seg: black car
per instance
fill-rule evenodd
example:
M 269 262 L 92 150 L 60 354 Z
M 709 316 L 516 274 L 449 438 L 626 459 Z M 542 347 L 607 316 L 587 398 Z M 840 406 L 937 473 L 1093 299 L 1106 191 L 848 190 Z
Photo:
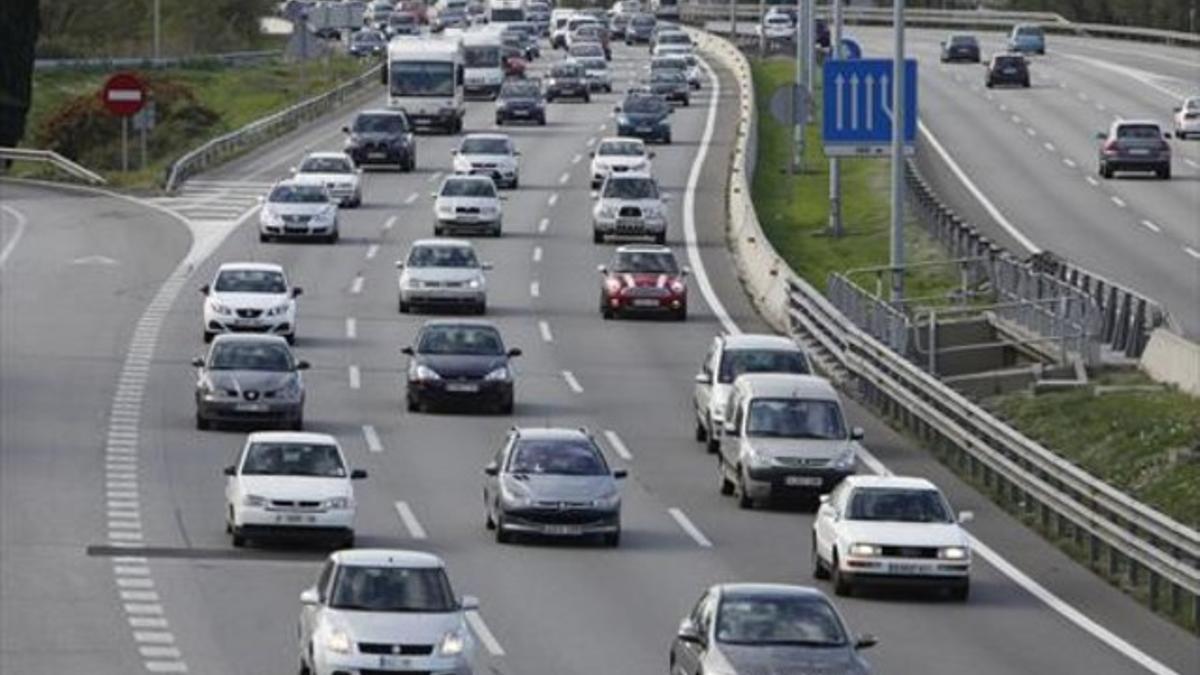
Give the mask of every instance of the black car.
M 987 88 L 991 88 L 997 85 L 1014 85 L 1029 88 L 1031 84 L 1027 60 L 1020 54 L 1001 54 L 992 57 L 990 63 L 984 65 L 987 70 L 985 82 Z
M 627 28 L 631 19 L 630 15 L 623 13 L 618 13 L 612 17 L 608 24 L 610 37 L 617 39 L 624 39 Z
M 495 122 L 497 126 L 516 120 L 533 122 L 542 126 L 546 125 L 545 100 L 542 91 L 541 79 L 512 79 L 506 81 L 502 86 L 495 104 Z
M 659 141 L 667 144 L 671 144 L 671 128 L 668 117 L 672 112 L 672 107 L 663 97 L 650 93 L 630 92 L 616 109 L 617 135 L 641 138 L 648 141 Z
M 582 99 L 585 103 L 590 102 L 590 95 L 589 82 L 586 76 L 586 72 L 581 65 L 571 62 L 563 62 L 554 66 L 547 81 L 545 96 L 547 101 L 564 98 L 573 98 Z
M 979 63 L 981 59 L 980 46 L 975 36 L 967 34 L 953 34 L 941 43 L 941 62 L 945 63 L 962 61 L 974 63 Z
M 669 102 L 677 102 L 686 107 L 690 102 L 690 94 L 691 88 L 685 73 L 679 70 L 667 69 L 654 69 L 647 80 L 647 85 L 651 93 L 661 96 Z
M 645 14 L 640 14 L 632 17 L 626 27 L 624 34 L 624 38 L 626 45 L 640 44 L 648 44 L 654 31 L 656 20 L 653 15 Z
M 521 355 L 520 349 L 506 349 L 498 329 L 491 322 L 475 320 L 438 320 L 427 322 L 420 331 L 414 347 L 406 347 L 401 351 L 408 356 L 406 405 L 410 412 L 427 410 L 435 406 L 474 405 L 510 415 L 514 407 L 514 377 L 510 365 L 511 359 Z
M 1171 178 L 1171 146 L 1165 141 L 1172 135 L 1162 131 L 1157 122 L 1146 120 L 1118 120 L 1111 125 L 1109 131 L 1096 133 L 1097 139 L 1104 141 L 1099 150 L 1098 173 L 1105 178 L 1112 178 L 1116 172 L 1133 171 L 1153 171 L 1163 180 Z
M 352 56 L 358 57 L 377 56 L 383 53 L 386 48 L 386 41 L 382 35 L 376 31 L 366 30 L 361 30 L 352 34 L 346 51 Z
M 402 111 L 384 110 L 367 110 L 357 114 L 352 124 L 342 130 L 347 136 L 344 151 L 352 158 L 356 165 L 375 164 L 397 165 L 401 171 L 413 171 L 416 165 L 416 143 L 407 116 Z
M 501 34 L 501 43 L 519 47 L 527 61 L 533 61 L 540 56 L 540 48 L 537 41 L 536 29 L 529 24 L 509 24 Z

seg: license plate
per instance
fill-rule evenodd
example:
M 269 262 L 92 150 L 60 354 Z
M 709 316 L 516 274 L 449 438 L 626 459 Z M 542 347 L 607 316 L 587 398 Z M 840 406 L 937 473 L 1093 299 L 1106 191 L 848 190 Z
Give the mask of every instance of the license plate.
M 470 223 L 476 222 L 478 219 L 478 215 L 468 214 L 458 214 L 456 217 L 459 222 Z
M 237 411 L 244 412 L 263 412 L 268 409 L 266 404 L 260 403 L 240 403 L 235 406 Z
M 546 525 L 544 532 L 549 535 L 561 536 L 578 535 L 582 533 L 582 527 L 575 525 Z
M 637 132 L 645 133 L 649 133 L 652 131 L 652 127 L 648 126 L 638 126 L 636 129 Z
M 299 514 L 283 514 L 276 517 L 276 522 L 291 524 L 297 524 L 307 522 L 313 522 L 315 519 L 311 516 L 306 517 L 306 516 Z
M 1131 148 L 1129 152 L 1132 155 L 1144 156 L 1150 154 L 1150 150 L 1145 148 Z
M 1002 70 L 1003 74 L 1010 75 L 1016 74 L 1016 70 L 1011 68 L 1006 68 Z
M 643 225 L 638 219 L 618 219 L 617 227 L 623 229 L 638 229 Z
M 368 152 L 368 158 L 373 159 L 385 159 L 388 155 L 384 152 Z
M 238 319 L 234 321 L 234 326 L 245 327 L 250 327 L 255 326 L 259 323 L 253 319 Z
M 823 481 L 821 477 L 805 476 L 787 476 L 784 481 L 786 486 L 801 487 L 810 487 L 822 485 Z
M 916 574 L 924 571 L 924 566 L 910 563 L 889 563 L 888 568 L 890 572 L 900 574 Z
M 636 299 L 633 301 L 633 305 L 639 307 L 657 307 L 661 303 L 656 299 Z
M 447 383 L 445 387 L 446 391 L 457 393 L 473 393 L 479 391 L 479 385 L 472 383 Z
M 409 669 L 413 664 L 414 659 L 394 656 L 381 655 L 379 658 L 379 667 L 391 670 Z
M 525 117 L 529 115 L 531 111 L 525 110 L 513 110 L 512 112 L 513 116 L 520 117 Z

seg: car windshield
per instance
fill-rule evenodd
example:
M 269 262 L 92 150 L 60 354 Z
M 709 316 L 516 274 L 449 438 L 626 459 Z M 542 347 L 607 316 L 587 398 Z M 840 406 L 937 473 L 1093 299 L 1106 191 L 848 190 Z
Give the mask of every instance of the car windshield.
M 654 273 L 675 275 L 680 271 L 673 253 L 668 251 L 617 251 L 610 266 L 611 271 L 618 273 Z
M 975 36 L 963 35 L 955 35 L 950 37 L 949 42 L 951 45 L 958 46 L 974 46 L 977 44 Z
M 508 473 L 521 474 L 586 476 L 603 475 L 609 473 L 606 464 L 593 444 L 589 440 L 582 439 L 523 439 L 519 441 L 509 465 Z
M 459 610 L 449 582 L 442 568 L 420 568 L 380 567 L 360 565 L 341 565 L 334 580 L 330 600 L 330 607 L 335 609 L 380 612 L 451 612 Z
M 487 68 L 498 67 L 500 64 L 500 51 L 499 47 L 495 45 L 489 46 L 470 46 L 464 47 L 463 54 L 463 63 L 465 68 Z
M 374 44 L 381 43 L 382 39 L 378 34 L 371 32 L 361 32 L 353 34 L 352 41 L 358 43 L 369 43 Z
M 389 133 L 393 134 L 406 132 L 407 128 L 406 118 L 402 115 L 392 114 L 378 115 L 362 114 L 355 119 L 352 129 L 355 133 Z
M 500 95 L 501 98 L 538 98 L 541 94 L 540 86 L 536 82 L 528 81 L 514 81 L 505 83 L 502 88 Z
M 776 349 L 738 349 L 723 351 L 719 368 L 718 379 L 720 383 L 728 384 L 733 382 L 739 375 L 747 373 L 781 373 L 810 374 L 806 359 L 801 352 Z
M 1024 65 L 1024 58 L 1017 56 L 998 56 L 995 60 L 996 67 L 1020 67 Z
M 405 25 L 414 25 L 417 23 L 416 18 L 414 15 L 406 13 L 393 13 L 389 18 L 389 23 L 394 26 Z
M 935 490 L 922 489 L 870 488 L 856 488 L 851 496 L 846 516 L 850 520 L 926 523 L 952 523 L 952 515 L 942 495 Z
M 354 173 L 354 167 L 348 158 L 340 157 L 309 157 L 299 167 L 299 172 L 320 173 Z
M 782 594 L 776 595 L 750 595 L 726 597 L 721 601 L 716 622 L 716 640 L 723 643 L 742 645 L 787 645 L 829 647 L 845 646 L 847 642 L 843 626 L 829 603 L 823 599 Z
M 391 95 L 396 96 L 413 96 L 450 97 L 454 95 L 456 83 L 454 64 L 447 62 L 419 62 L 395 61 L 390 64 Z
M 500 356 L 504 354 L 503 342 L 497 329 L 487 326 L 449 325 L 427 326 L 422 332 L 417 351 L 422 354 L 449 354 L 491 356 Z
M 1145 124 L 1134 125 L 1122 125 L 1117 127 L 1117 137 L 1120 139 L 1141 140 L 1162 139 L 1162 133 L 1157 125 Z
M 658 199 L 658 191 L 657 186 L 653 179 L 645 178 L 612 178 L 605 182 L 603 197 L 611 199 Z
M 580 57 L 599 56 L 603 59 L 603 49 L 600 45 L 592 43 L 586 43 L 572 46 L 568 54 L 572 57 Z
M 603 57 L 587 57 L 578 59 L 579 63 L 587 70 L 607 70 L 607 63 Z
M 1200 98 L 1195 98 L 1191 99 L 1188 99 L 1183 107 L 1187 110 L 1192 111 L 1196 110 L 1200 110 Z
M 634 96 L 626 99 L 622 105 L 622 110 L 627 113 L 644 114 L 665 114 L 670 105 L 660 98 L 655 96 Z
M 414 247 L 407 260 L 407 266 L 411 268 L 474 268 L 479 267 L 474 251 L 469 246 L 423 245 Z
M 651 71 L 664 70 L 682 70 L 687 68 L 687 62 L 679 57 L 657 57 L 651 61 Z
M 1043 33 L 1042 28 L 1035 26 L 1022 26 L 1017 28 L 1017 35 L 1023 37 L 1042 37 Z
M 655 25 L 655 20 L 653 17 L 645 16 L 636 16 L 631 19 L 631 25 L 640 28 L 651 28 Z
M 759 398 L 751 401 L 748 415 L 747 436 L 759 437 L 829 440 L 841 440 L 847 437 L 839 405 L 835 401 L 816 399 L 786 398 L 775 399 Z
M 287 372 L 294 369 L 291 353 L 285 345 L 256 342 L 223 341 L 214 345 L 210 356 L 208 368 L 212 370 L 244 370 L 278 372 Z
M 219 273 L 213 287 L 214 292 L 231 293 L 255 293 L 278 294 L 286 293 L 287 289 L 286 282 L 283 274 L 277 271 L 265 270 L 224 270 Z
M 506 155 L 510 153 L 510 149 L 507 139 L 499 138 L 467 138 L 461 143 L 460 152 L 464 154 L 495 155 Z
M 559 65 L 554 67 L 552 71 L 552 77 L 561 78 L 578 78 L 583 76 L 583 67 L 574 64 L 569 65 Z
M 680 32 L 674 32 L 672 33 L 666 33 L 659 36 L 658 42 L 662 44 L 690 44 L 691 40 L 687 34 Z
M 596 153 L 601 156 L 621 156 L 640 157 L 645 155 L 644 144 L 634 141 L 607 141 L 601 143 Z
M 333 445 L 290 442 L 276 443 L 260 443 L 252 443 L 247 452 L 241 468 L 241 475 L 268 475 L 343 478 L 348 474 L 337 447 Z
M 684 82 L 685 78 L 684 74 L 680 70 L 670 69 L 660 69 L 652 70 L 651 81 L 655 83 L 667 83 L 676 84 Z
M 324 189 L 319 185 L 291 184 L 293 185 L 281 185 L 274 187 L 267 201 L 279 203 L 320 203 L 328 201 L 328 197 Z
M 445 197 L 460 197 L 493 198 L 497 195 L 492 180 L 464 179 L 458 178 L 445 180 L 439 195 Z
M 790 26 L 792 20 L 786 15 L 770 15 L 765 18 L 765 21 L 769 24 L 779 26 Z

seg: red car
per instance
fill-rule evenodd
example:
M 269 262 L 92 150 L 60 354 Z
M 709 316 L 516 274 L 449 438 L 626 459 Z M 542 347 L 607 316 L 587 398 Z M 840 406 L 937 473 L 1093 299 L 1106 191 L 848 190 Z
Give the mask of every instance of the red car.
M 642 244 L 618 247 L 610 263 L 597 267 L 603 276 L 600 297 L 600 312 L 605 319 L 626 314 L 668 314 L 673 320 L 684 321 L 687 315 L 687 289 L 685 277 L 690 270 L 679 265 L 671 249 L 664 246 Z
M 503 69 L 505 77 L 510 77 L 521 78 L 525 77 L 527 62 L 522 55 L 519 49 L 507 46 L 502 47 L 502 59 Z

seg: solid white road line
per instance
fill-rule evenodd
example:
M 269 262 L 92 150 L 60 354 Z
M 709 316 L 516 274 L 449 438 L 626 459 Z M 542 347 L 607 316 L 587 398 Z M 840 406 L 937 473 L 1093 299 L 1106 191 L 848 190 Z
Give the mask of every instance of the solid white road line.
M 361 388 L 361 375 L 359 367 L 356 365 L 350 365 L 348 368 L 348 373 L 349 387 L 356 390 Z
M 377 254 L 379 250 L 379 244 L 371 244 L 367 249 L 365 255 L 365 259 L 369 260 L 374 258 Z
M 543 233 L 547 231 L 550 221 L 548 217 L 543 217 L 538 224 L 538 232 Z
M 533 250 L 532 254 L 532 258 L 533 262 L 541 262 L 543 255 L 543 250 L 541 246 L 536 246 Z
M 357 336 L 357 323 L 355 317 L 347 317 L 345 320 L 345 334 L 348 339 L 355 339 Z
M 535 298 L 540 296 L 540 285 L 538 281 L 533 281 L 530 285 L 530 295 Z
M 1156 233 L 1160 233 L 1161 229 L 1158 225 L 1151 221 L 1144 218 L 1141 222 L 1142 226 L 1151 231 Z
M 363 435 L 369 451 L 378 453 L 383 451 L 383 447 L 378 434 L 373 425 L 363 425 L 362 430 Z
M 355 277 L 352 283 L 350 290 L 350 294 L 360 294 L 363 288 L 364 281 L 364 277 L 360 274 Z
M 632 461 L 633 457 L 628 448 L 616 432 L 612 430 L 605 430 L 604 433 L 606 439 L 616 454 L 626 461 Z
M 493 657 L 501 657 L 505 655 L 505 652 L 495 637 L 485 623 L 478 611 L 473 610 L 466 613 L 466 619 L 475 635 Z
M 682 510 L 673 507 L 668 509 L 669 514 L 684 531 L 687 534 L 702 548 L 712 548 L 712 543 L 696 526 L 687 516 Z
M 561 374 L 567 385 L 573 392 L 578 394 L 583 392 L 583 388 L 572 371 L 567 370 L 563 370 Z
M 0 209 L 8 213 L 13 218 L 15 225 L 15 229 L 13 233 L 0 251 L 0 266 L 1 268 L 12 253 L 25 232 L 27 225 L 27 218 L 23 213 L 8 205 L 0 205 Z
M 554 206 L 557 202 L 559 197 L 558 193 L 553 193 L 548 197 L 547 202 L 548 206 Z
M 548 343 L 553 341 L 553 336 L 549 324 L 544 320 L 538 322 L 539 331 L 543 340 Z
M 1110 197 L 1111 200 L 1117 207 L 1122 208 L 1126 208 L 1126 202 L 1119 197 L 1114 195 Z
M 1031 127 L 1026 127 L 1025 130 L 1028 135 L 1032 136 L 1036 136 L 1037 134 L 1036 130 Z
M 404 501 L 396 501 L 395 508 L 399 517 L 413 539 L 427 539 L 427 533 L 418 520 L 409 505 Z
M 1012 115 L 1011 117 L 1011 121 L 1015 124 L 1020 124 L 1022 119 L 1019 115 Z

